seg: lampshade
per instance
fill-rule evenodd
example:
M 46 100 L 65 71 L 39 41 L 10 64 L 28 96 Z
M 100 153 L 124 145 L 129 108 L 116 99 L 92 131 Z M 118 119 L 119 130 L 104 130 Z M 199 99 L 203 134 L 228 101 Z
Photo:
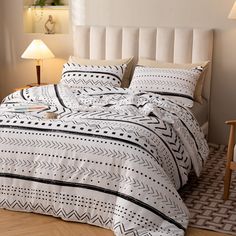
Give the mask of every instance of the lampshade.
M 21 56 L 22 58 L 27 59 L 35 59 L 37 60 L 51 58 L 55 57 L 54 55 L 42 40 L 38 39 L 35 40 L 34 39 Z
M 228 16 L 229 19 L 236 19 L 236 2 L 235 2 Z
M 41 75 L 40 62 L 42 59 L 53 58 L 54 56 L 54 55 L 50 50 L 44 43 L 42 40 L 38 39 L 37 40 L 33 40 L 21 56 L 22 58 L 27 59 L 36 59 L 37 61 L 36 69 L 37 77 L 37 83 L 36 85 L 38 86 L 41 84 Z M 31 84 L 28 86 L 35 86 L 35 85 L 35 84 Z

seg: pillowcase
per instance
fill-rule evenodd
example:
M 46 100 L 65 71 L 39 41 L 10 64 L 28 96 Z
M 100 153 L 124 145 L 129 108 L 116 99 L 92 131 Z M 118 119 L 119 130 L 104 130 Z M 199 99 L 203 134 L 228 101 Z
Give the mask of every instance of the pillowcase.
M 126 64 L 120 65 L 109 65 L 103 66 L 83 65 L 77 64 L 67 62 L 69 63 L 64 64 L 63 66 L 62 77 L 60 82 L 65 85 L 75 88 L 81 88 L 103 86 L 105 87 L 108 86 L 120 87 L 123 76 L 126 68 Z
M 100 65 L 104 66 L 109 65 L 119 65 L 126 64 L 127 66 L 122 80 L 121 87 L 127 88 L 129 86 L 131 78 L 131 74 L 133 67 L 133 57 L 125 59 L 109 60 L 99 60 L 85 59 L 74 56 L 70 56 L 69 58 L 69 62 L 76 63 L 82 65 L 95 65 L 100 66 Z
M 153 60 L 146 59 L 140 58 L 137 64 L 143 66 L 153 67 L 160 68 L 167 68 L 186 69 L 192 69 L 197 67 L 200 66 L 202 67 L 202 72 L 197 82 L 196 87 L 194 93 L 194 100 L 202 104 L 203 102 L 202 93 L 204 82 L 206 76 L 209 63 L 209 61 L 206 61 L 201 63 L 197 63 L 191 64 L 192 63 L 186 64 L 182 64 L 170 63 L 160 62 Z
M 145 67 L 137 66 L 135 69 L 132 81 L 131 82 L 130 89 L 136 93 L 141 91 L 154 92 L 160 94 L 165 95 L 176 101 L 182 105 L 189 107 L 193 107 L 193 99 L 195 87 L 200 76 L 202 71 L 202 67 L 197 67 L 192 69 L 164 68 Z

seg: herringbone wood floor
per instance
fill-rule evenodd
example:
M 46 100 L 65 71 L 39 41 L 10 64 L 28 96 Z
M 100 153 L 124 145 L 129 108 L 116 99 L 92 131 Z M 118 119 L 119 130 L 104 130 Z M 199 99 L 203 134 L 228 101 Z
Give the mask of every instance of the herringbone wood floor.
M 54 236 L 115 236 L 110 230 L 106 230 L 101 228 L 85 224 L 66 222 L 56 218 L 48 216 L 44 216 L 37 214 L 16 212 L 0 209 L 0 236 Z M 186 236 L 226 236 L 226 234 L 222 234 L 198 229 L 189 228 Z

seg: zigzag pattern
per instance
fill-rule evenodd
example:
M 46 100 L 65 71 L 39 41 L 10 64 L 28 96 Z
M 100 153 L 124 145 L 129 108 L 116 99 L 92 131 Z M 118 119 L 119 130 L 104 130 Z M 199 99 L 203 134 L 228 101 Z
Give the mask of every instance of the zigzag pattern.
M 122 222 L 116 222 L 113 227 L 114 232 L 118 234 L 118 235 L 137 236 L 146 236 L 165 235 L 169 235 L 169 232 L 171 232 L 170 235 L 181 235 L 183 232 L 168 225 L 164 227 L 162 225 L 162 229 L 160 230 L 154 228 L 150 229 L 141 229 L 137 230 L 134 228 L 129 228 L 125 226 Z
M 146 236 L 152 236 L 151 230 L 154 234 L 157 231 L 153 228 L 151 229 L 144 229 L 138 230 L 133 227 L 125 226 L 125 224 L 121 222 L 117 222 L 113 223 L 113 219 L 109 217 L 104 218 L 99 214 L 92 214 L 88 211 L 81 213 L 75 210 L 71 210 L 67 211 L 63 208 L 55 208 L 55 204 L 46 206 L 41 203 L 24 202 L 20 200 L 9 201 L 4 199 L 0 201 L 0 205 L 2 208 L 18 210 L 18 209 L 29 212 L 33 212 L 45 214 L 50 215 L 64 219 L 79 222 L 90 223 L 90 224 L 102 226 L 106 228 L 112 228 L 116 234 L 121 236 L 125 235 Z M 170 225 L 161 228 L 162 233 L 167 232 L 171 232 L 170 236 L 171 235 L 175 235 L 175 232 L 177 236 L 178 229 L 174 228 Z
M 109 86 L 113 86 L 115 87 L 120 86 L 126 66 L 127 65 L 105 66 L 90 66 L 78 65 L 71 63 L 66 63 L 63 67 L 61 83 L 62 83 L 68 86 L 74 87 L 85 87 L 83 88 L 90 87 Z
M 126 235 L 139 236 L 138 231 L 133 228 L 126 228 L 123 223 L 119 222 L 118 222 L 112 227 L 114 227 L 114 231 L 117 233 L 121 234 L 122 235 Z
M 110 85 L 112 84 L 108 81 L 104 81 L 99 79 L 97 80 L 89 81 L 91 80 L 81 79 L 77 79 L 69 78 L 65 79 L 64 77 L 64 83 L 67 84 L 72 85 L 70 86 L 76 85 L 78 88 L 82 83 L 84 87 L 95 86 L 100 87 L 98 86 L 103 86 L 105 87 Z
M 92 215 L 88 212 L 80 213 L 76 210 L 72 210 L 67 212 L 65 209 L 61 208 L 56 208 L 52 205 L 44 206 L 44 205 L 40 203 L 36 203 L 34 204 L 30 202 L 25 202 L 18 200 L 13 201 L 11 202 L 5 199 L 1 201 L 0 200 L 0 205 L 2 208 L 13 209 L 20 209 L 24 211 L 34 212 L 52 215 L 56 217 L 58 217 L 69 220 L 80 222 L 89 222 L 92 224 L 100 225 L 104 227 L 110 227 L 112 223 L 112 219 L 108 217 L 109 218 L 103 219 L 103 217 L 102 216 L 98 214 Z

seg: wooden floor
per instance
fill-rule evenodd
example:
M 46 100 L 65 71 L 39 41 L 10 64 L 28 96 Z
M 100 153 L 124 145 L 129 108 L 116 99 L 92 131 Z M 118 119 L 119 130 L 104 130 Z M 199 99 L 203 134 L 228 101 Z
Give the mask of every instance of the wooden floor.
M 66 222 L 59 219 L 53 217 L 30 213 L 26 213 L 16 212 L 0 209 L 0 236 L 54 236 L 114 236 L 114 234 L 109 230 L 104 229 L 86 224 Z M 189 228 L 187 232 L 186 236 L 226 236 L 226 234 L 222 234 L 214 232 L 197 229 Z

